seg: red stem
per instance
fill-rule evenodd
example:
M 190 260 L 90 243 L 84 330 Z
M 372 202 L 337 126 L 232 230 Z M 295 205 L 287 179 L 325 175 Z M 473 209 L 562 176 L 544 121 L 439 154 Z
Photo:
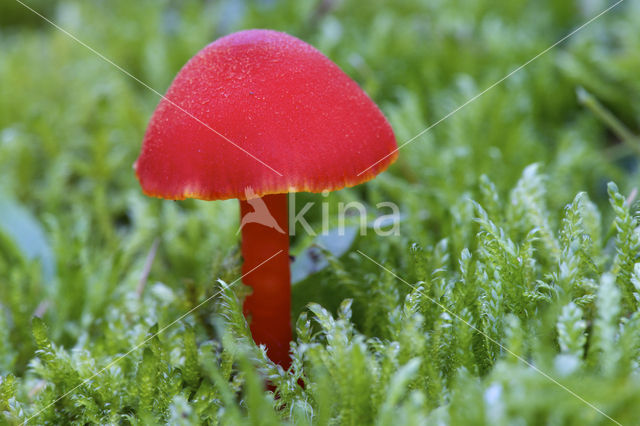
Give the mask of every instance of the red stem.
M 249 322 L 252 335 L 256 343 L 265 345 L 270 359 L 286 369 L 290 366 L 289 346 L 292 336 L 290 316 L 291 298 L 287 194 L 274 194 L 246 201 L 240 200 L 242 235 L 242 252 L 244 260 L 242 270 L 244 283 L 254 290 L 244 301 L 243 311 Z M 268 215 L 264 208 L 268 208 Z

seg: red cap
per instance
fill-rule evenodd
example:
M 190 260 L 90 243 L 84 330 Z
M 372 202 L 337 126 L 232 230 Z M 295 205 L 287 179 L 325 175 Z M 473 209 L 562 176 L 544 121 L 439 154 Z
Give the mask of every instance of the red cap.
M 388 167 L 397 157 L 397 145 L 390 125 L 373 101 L 336 65 L 314 47 L 285 33 L 268 30 L 249 30 L 228 35 L 208 45 L 187 63 L 178 74 L 154 113 L 145 134 L 141 153 L 134 167 L 145 194 L 168 199 L 197 198 L 207 200 L 235 198 L 246 199 L 246 189 L 259 196 L 276 193 L 335 190 L 365 182 Z

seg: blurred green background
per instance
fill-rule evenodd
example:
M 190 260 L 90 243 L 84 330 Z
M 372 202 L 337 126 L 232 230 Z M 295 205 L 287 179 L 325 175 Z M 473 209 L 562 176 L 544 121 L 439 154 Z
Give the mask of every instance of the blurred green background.
M 343 298 L 353 298 L 353 317 L 343 318 L 350 344 L 364 345 L 370 361 L 360 364 L 364 380 L 346 379 L 341 392 L 326 393 L 336 382 L 316 372 L 320 358 L 298 356 L 311 383 L 275 401 L 260 391 L 257 376 L 268 363 L 264 360 L 242 361 L 241 351 L 219 343 L 229 328 L 233 299 L 204 305 L 163 337 L 150 353 L 140 349 L 104 374 L 49 407 L 49 403 L 144 338 L 154 324 L 166 325 L 217 291 L 216 279 L 232 282 L 239 274 L 237 202 L 165 201 L 143 197 L 132 169 L 148 121 L 159 97 L 13 0 L 2 0 L 0 7 L 0 363 L 0 420 L 15 424 L 46 407 L 35 423 L 144 422 L 230 423 L 260 418 L 272 421 L 357 423 L 430 420 L 461 424 L 495 423 L 606 424 L 605 418 L 518 363 L 498 364 L 510 354 L 500 351 L 473 355 L 467 366 L 452 354 L 477 351 L 473 343 L 447 342 L 441 312 L 426 300 L 415 314 L 426 319 L 418 334 L 426 339 L 412 356 L 396 356 L 384 369 L 373 362 L 402 343 L 402 329 L 412 321 L 394 319 L 410 290 L 355 253 L 359 248 L 413 283 L 426 281 L 438 300 L 464 280 L 464 248 L 482 262 L 484 218 L 468 199 L 478 201 L 505 238 L 531 254 L 531 270 L 503 283 L 496 294 L 513 291 L 526 307 L 496 306 L 495 339 L 523 339 L 518 353 L 552 370 L 554 353 L 562 351 L 555 325 L 562 307 L 576 299 L 590 328 L 599 314 L 596 298 L 603 272 L 625 276 L 620 292 L 631 287 L 638 247 L 633 245 L 638 205 L 630 199 L 618 210 L 610 208 L 606 182 L 615 181 L 623 197 L 632 194 L 639 182 L 640 86 L 640 2 L 627 0 L 401 150 L 399 160 L 390 170 L 367 184 L 334 193 L 328 198 L 333 210 L 340 201 L 360 200 L 371 206 L 387 200 L 397 203 L 403 212 L 401 235 L 393 238 L 357 237 L 349 253 L 341 258 L 328 254 L 330 267 L 294 285 L 294 320 L 313 301 L 336 313 Z M 442 0 L 196 1 L 145 0 L 77 1 L 23 0 L 27 4 L 162 94 L 183 64 L 206 44 L 225 34 L 250 27 L 283 30 L 317 47 L 361 85 L 387 116 L 402 144 L 612 4 L 601 0 L 541 1 Z M 639 418 L 640 392 L 636 384 L 639 363 L 637 341 L 618 355 L 629 358 L 630 369 L 613 373 L 589 357 L 569 381 L 631 424 Z M 597 231 L 585 236 L 595 248 L 581 259 L 577 293 L 555 289 L 547 299 L 531 297 L 532 288 L 560 286 L 564 253 L 575 254 L 561 234 L 567 216 L 564 207 L 585 190 Z M 482 309 L 492 290 L 482 287 L 495 277 L 479 275 L 477 299 L 451 296 L 452 310 L 468 306 L 472 323 L 485 330 L 470 301 Z M 533 395 L 529 409 L 520 398 L 504 396 L 487 376 L 497 362 L 497 377 L 521 377 L 521 392 Z M 612 324 L 634 324 L 637 312 L 632 296 L 611 318 Z M 295 254 L 307 250 L 313 238 L 299 234 L 292 242 Z M 142 280 L 145 261 L 155 241 L 158 248 L 149 276 Z M 149 371 L 166 371 L 167 382 L 143 373 L 151 358 L 160 363 Z M 322 199 L 318 194 L 298 194 L 297 206 Z M 320 206 L 306 216 L 317 230 L 321 227 Z M 227 388 L 212 365 L 229 369 Z M 476 398 L 467 399 L 454 390 L 466 386 Z M 192 355 L 182 354 L 187 336 L 194 345 Z M 41 317 L 48 331 L 32 326 L 33 316 Z M 319 333 L 313 344 L 327 346 L 327 337 Z M 423 361 L 419 370 L 407 361 L 415 356 Z M 532 228 L 540 232 L 535 242 L 528 240 Z M 188 361 L 194 362 L 196 373 L 186 374 Z M 363 403 L 354 394 L 373 394 Z M 151 391 L 137 391 L 142 380 Z M 520 325 L 508 328 L 513 314 Z M 617 217 L 628 232 L 611 222 Z M 621 388 L 618 403 L 610 397 Z M 601 394 L 590 383 L 602 383 Z M 196 395 L 207 401 L 195 406 Z

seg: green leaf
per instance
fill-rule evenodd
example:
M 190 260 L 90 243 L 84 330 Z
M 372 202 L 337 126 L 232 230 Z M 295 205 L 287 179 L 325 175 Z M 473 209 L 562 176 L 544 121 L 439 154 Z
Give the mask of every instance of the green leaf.
M 55 275 L 55 258 L 49 244 L 45 233 L 41 225 L 35 217 L 25 208 L 7 196 L 6 194 L 0 193 L 0 237 L 3 236 L 13 243 L 25 260 L 32 260 L 36 259 L 41 263 L 43 278 L 47 281 L 51 281 Z

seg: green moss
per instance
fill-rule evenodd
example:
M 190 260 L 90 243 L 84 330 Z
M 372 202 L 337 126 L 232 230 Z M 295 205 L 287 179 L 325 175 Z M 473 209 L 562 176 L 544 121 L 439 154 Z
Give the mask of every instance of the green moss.
M 640 244 L 638 205 L 631 195 L 640 181 L 636 144 L 640 133 L 640 7 L 627 1 L 404 147 L 395 166 L 371 182 L 327 197 L 332 213 L 340 202 L 359 200 L 372 207 L 383 200 L 397 203 L 403 215 L 399 236 L 358 235 L 348 252 L 338 258 L 326 251 L 328 266 L 293 286 L 296 332 L 291 370 L 284 372 L 253 344 L 242 314 L 236 202 L 167 202 L 142 196 L 131 168 L 157 96 L 70 38 L 16 6 L 0 6 L 0 189 L 15 211 L 29 211 L 29 226 L 46 237 L 37 239 L 52 264 L 42 269 L 27 238 L 17 243 L 0 223 L 0 424 L 257 424 L 609 424 L 604 414 L 625 425 L 640 419 Z M 602 2 L 513 1 L 503 5 L 487 0 L 364 2 L 114 0 L 109 2 L 28 2 L 102 54 L 162 93 L 187 59 L 213 39 L 230 31 L 255 27 L 285 30 L 319 47 L 357 81 L 384 110 L 402 144 L 598 13 Z M 292 241 L 295 253 L 306 249 L 312 239 L 298 234 Z M 319 209 L 306 216 L 315 230 L 323 228 Z M 144 264 L 157 243 L 152 269 L 143 278 Z M 303 194 L 303 202 L 326 200 L 317 194 Z M 191 314 L 173 322 L 211 297 Z

